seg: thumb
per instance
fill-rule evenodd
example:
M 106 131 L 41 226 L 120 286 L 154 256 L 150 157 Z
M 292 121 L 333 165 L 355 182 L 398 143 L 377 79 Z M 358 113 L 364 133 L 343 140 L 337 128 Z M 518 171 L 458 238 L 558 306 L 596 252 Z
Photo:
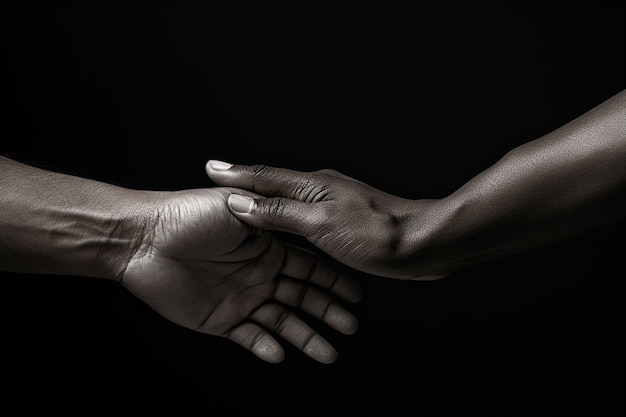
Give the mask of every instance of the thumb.
M 265 198 L 264 197 L 254 198 L 245 195 L 232 193 L 228 196 L 228 207 L 235 216 L 242 221 L 252 226 L 264 229 L 282 231 L 306 237 L 310 236 L 319 222 L 315 207 L 311 204 L 289 199 L 283 197 Z

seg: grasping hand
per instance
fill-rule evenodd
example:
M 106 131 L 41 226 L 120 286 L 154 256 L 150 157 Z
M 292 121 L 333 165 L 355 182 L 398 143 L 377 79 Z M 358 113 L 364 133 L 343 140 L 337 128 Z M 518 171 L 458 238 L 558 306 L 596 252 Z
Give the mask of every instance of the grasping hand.
M 285 339 L 319 362 L 331 364 L 337 357 L 337 352 L 329 342 L 323 338 L 295 313 L 295 309 L 319 319 L 341 333 L 350 334 L 357 330 L 357 320 L 341 303 L 337 297 L 353 303 L 360 299 L 361 290 L 359 285 L 308 251 L 281 243 L 269 233 L 249 226 L 234 217 L 227 208 L 226 200 L 233 191 L 223 188 L 155 193 L 152 198 L 152 219 L 138 250 L 133 256 L 123 274 L 121 281 L 125 287 L 169 320 L 188 328 L 209 334 L 222 336 L 248 349 L 267 362 L 280 362 L 285 354 L 275 336 Z
M 409 200 L 388 194 L 332 170 L 302 172 L 259 165 L 249 167 L 210 160 L 206 167 L 207 174 L 218 185 L 242 188 L 257 194 L 229 196 L 229 207 L 238 218 L 253 226 L 290 232 L 306 237 L 309 241 L 338 260 L 356 269 L 380 276 L 405 279 L 428 279 L 439 278 L 464 266 L 541 246 L 625 219 L 626 201 L 626 89 L 553 132 L 514 148 L 493 164 L 444 198 Z
M 244 347 L 268 362 L 280 362 L 285 353 L 276 338 L 281 338 L 291 343 L 319 362 L 330 363 L 337 358 L 337 351 L 302 319 L 301 314 L 311 315 L 341 333 L 352 334 L 357 328 L 357 319 L 344 307 L 343 302 L 356 302 L 361 296 L 361 286 L 311 252 L 281 243 L 268 232 L 247 225 L 232 215 L 227 206 L 228 195 L 242 190 L 213 188 L 172 191 L 151 191 L 130 189 L 86 178 L 49 171 L 0 156 L 0 270 L 29 274 L 68 275 L 116 280 L 167 319 L 189 329 L 226 338 Z
M 425 269 L 420 270 L 415 262 L 415 242 L 419 234 L 431 230 L 433 223 L 421 213 L 429 213 L 435 202 L 406 200 L 383 192 L 333 170 L 322 170 L 314 172 L 301 172 L 287 169 L 256 165 L 252 166 L 234 165 L 220 161 L 209 161 L 206 166 L 207 174 L 216 184 L 249 190 L 257 194 L 237 192 L 229 197 L 229 206 L 235 215 L 244 222 L 260 228 L 284 231 L 302 236 L 339 261 L 351 267 L 371 274 L 402 279 L 435 279 L 444 276 L 444 272 Z

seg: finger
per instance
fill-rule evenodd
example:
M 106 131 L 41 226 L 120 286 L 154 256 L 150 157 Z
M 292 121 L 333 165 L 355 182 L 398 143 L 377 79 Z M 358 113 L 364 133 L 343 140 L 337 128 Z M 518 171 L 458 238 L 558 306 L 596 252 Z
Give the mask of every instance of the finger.
M 332 345 L 317 333 L 301 319 L 284 307 L 273 303 L 263 305 L 257 309 L 250 315 L 250 319 L 267 329 L 278 335 L 295 346 L 316 361 L 327 364 L 334 362 L 339 355 Z
M 310 251 L 290 245 L 285 244 L 285 257 L 282 268 L 280 272 L 285 275 L 310 282 L 333 293 L 349 302 L 353 303 L 357 302 L 362 298 L 363 290 L 360 284 L 355 280 L 345 275 Z
M 269 198 L 254 198 L 241 194 L 231 194 L 228 198 L 228 207 L 235 216 L 249 225 L 259 228 L 286 232 L 306 237 L 310 236 L 318 230 L 324 215 L 321 207 L 281 197 Z
M 348 334 L 353 334 L 358 328 L 358 319 L 345 308 L 331 297 L 314 286 L 298 281 L 284 278 L 278 281 L 274 295 L 276 300 L 295 308 L 299 309 L 320 320 L 341 333 Z
M 241 188 L 268 196 L 278 196 L 305 202 L 319 201 L 324 195 L 329 186 L 319 179 L 321 178 L 329 178 L 333 176 L 317 172 L 304 172 L 282 168 L 271 167 L 264 165 L 235 165 L 221 161 L 209 160 L 205 168 L 208 176 L 218 185 Z
M 276 340 L 266 331 L 255 323 L 245 322 L 228 331 L 224 336 L 228 339 L 249 350 L 258 357 L 266 362 L 275 363 L 281 362 L 284 358 L 284 350 Z

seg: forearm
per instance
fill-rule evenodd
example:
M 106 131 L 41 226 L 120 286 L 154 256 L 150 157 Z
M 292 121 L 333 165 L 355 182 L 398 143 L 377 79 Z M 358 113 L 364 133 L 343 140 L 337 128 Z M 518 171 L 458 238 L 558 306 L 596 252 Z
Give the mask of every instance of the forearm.
M 440 268 L 451 269 L 477 262 L 537 247 L 624 219 L 626 212 L 626 94 L 624 91 L 552 133 L 514 149 L 494 165 L 477 176 L 451 195 L 435 204 L 439 212 L 437 226 L 430 234 L 429 244 L 424 250 L 432 256 L 431 261 Z
M 136 245 L 145 223 L 141 207 L 136 196 L 140 192 L 84 178 L 43 170 L 0 156 L 0 263 L 0 270 L 31 273 L 75 275 L 116 279 Z

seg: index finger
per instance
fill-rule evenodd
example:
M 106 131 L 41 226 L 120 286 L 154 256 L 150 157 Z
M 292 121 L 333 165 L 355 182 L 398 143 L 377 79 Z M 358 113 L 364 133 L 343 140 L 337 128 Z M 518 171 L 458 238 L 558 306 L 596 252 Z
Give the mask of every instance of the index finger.
M 228 186 L 240 188 L 264 195 L 278 196 L 305 202 L 313 202 L 328 186 L 319 181 L 320 173 L 305 172 L 281 168 L 272 167 L 265 165 L 234 165 L 223 161 L 209 160 L 205 168 L 208 176 L 217 184 L 221 186 Z

